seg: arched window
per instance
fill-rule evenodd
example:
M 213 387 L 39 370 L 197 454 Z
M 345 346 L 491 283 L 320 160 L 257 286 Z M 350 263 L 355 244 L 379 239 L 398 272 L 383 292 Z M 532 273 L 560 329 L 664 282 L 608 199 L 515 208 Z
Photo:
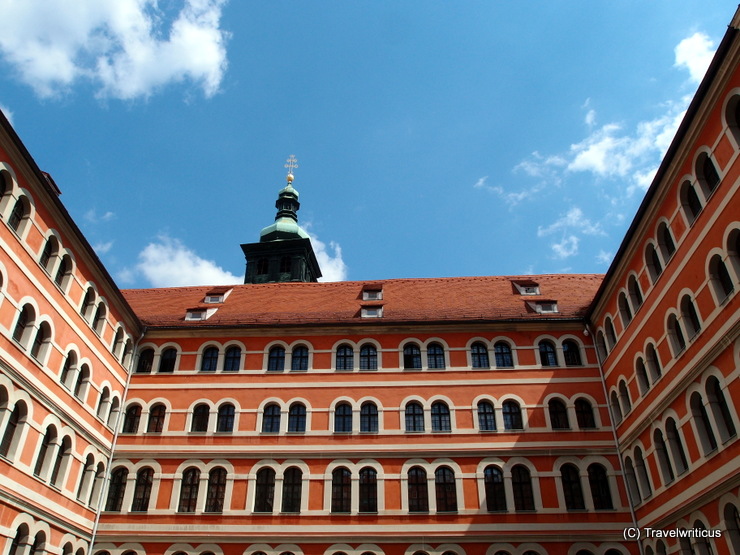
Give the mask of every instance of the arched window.
M 618 307 L 621 320 L 624 328 L 628 326 L 632 319 L 632 312 L 628 302 L 626 294 L 624 292 L 620 292 L 618 299 Z
M 60 376 L 60 382 L 66 387 L 70 387 L 71 376 L 73 375 L 73 370 L 76 369 L 77 363 L 77 356 L 74 351 L 70 351 L 65 359 Z
M 288 432 L 297 432 L 301 433 L 306 431 L 306 408 L 303 404 L 296 402 L 289 407 L 288 416 Z
M 640 308 L 643 303 L 643 298 L 639 283 L 635 275 L 631 275 L 628 280 L 627 288 L 629 293 L 629 299 L 635 312 Z
M 701 212 L 703 207 L 695 188 L 689 181 L 684 181 L 681 186 L 680 197 L 683 213 L 691 226 Z
M 669 450 L 676 469 L 677 474 L 681 474 L 688 469 L 688 463 L 682 441 L 677 428 L 675 420 L 669 417 L 666 421 L 666 434 Z
M 8 220 L 8 224 L 15 232 L 20 233 L 21 231 L 21 224 L 27 219 L 30 214 L 30 209 L 28 201 L 25 197 L 19 197 L 15 204 Z
M 595 341 L 596 345 L 596 349 L 600 360 L 602 361 L 608 356 L 609 352 L 606 345 L 605 336 L 602 330 L 598 330 L 596 335 L 596 339 Z
M 642 396 L 646 395 L 650 388 L 650 382 L 648 378 L 646 369 L 643 358 L 639 357 L 636 362 L 635 367 L 635 373 L 640 391 Z
M 47 322 L 42 322 L 39 326 L 32 343 L 30 353 L 32 357 L 41 362 L 45 359 L 45 354 L 51 341 L 51 328 Z
M 734 290 L 734 284 L 726 265 L 718 253 L 711 258 L 709 266 L 710 281 L 716 297 L 719 306 L 724 304 L 725 300 L 731 295 Z
M 219 513 L 223 512 L 226 489 L 227 477 L 227 473 L 225 469 L 221 467 L 217 467 L 210 470 L 208 479 L 206 499 L 205 512 L 212 513 Z
M 100 335 L 103 333 L 107 315 L 107 310 L 105 304 L 102 302 L 100 302 L 97 307 L 93 321 L 92 327 L 94 331 Z
M 42 475 L 48 466 L 49 463 L 48 458 L 50 454 L 50 448 L 57 440 L 57 432 L 53 425 L 48 427 L 45 433 L 37 455 L 36 462 L 33 472 L 35 476 L 43 478 Z
M 96 411 L 96 415 L 100 420 L 105 420 L 106 413 L 110 402 L 110 392 L 108 388 L 104 387 L 98 402 L 98 406 Z
M 619 393 L 620 405 L 622 409 L 623 414 L 626 415 L 630 412 L 632 407 L 628 389 L 625 381 L 621 380 L 618 385 Z
M 563 464 L 560 469 L 565 505 L 568 510 L 581 510 L 585 509 L 581 480 L 578 468 L 572 464 Z
M 431 407 L 431 423 L 433 432 L 447 432 L 451 431 L 451 423 L 450 410 L 446 403 L 439 401 L 435 401 Z
M 699 439 L 704 455 L 708 455 L 717 449 L 717 443 L 701 394 L 694 392 L 690 398 L 690 406 Z
M 159 360 L 159 371 L 165 373 L 170 373 L 175 371 L 175 364 L 177 361 L 177 348 L 171 347 L 162 351 L 162 355 Z
M 522 465 L 515 465 L 512 469 L 511 473 L 512 477 L 512 486 L 514 497 L 515 510 L 519 511 L 535 510 L 533 490 L 532 485 L 530 472 L 528 468 Z
M 425 470 L 421 467 L 415 466 L 408 471 L 408 492 L 409 512 L 428 512 L 429 509 L 428 498 L 427 475 Z
M 618 397 L 617 393 L 614 389 L 611 393 L 609 398 L 611 411 L 614 422 L 617 424 L 621 423 L 623 419 L 623 416 Z
M 84 399 L 91 376 L 89 367 L 84 363 L 80 368 L 77 377 L 76 381 L 73 388 L 73 394 L 77 399 L 84 400 Z
M 502 408 L 502 413 L 505 430 L 519 430 L 523 429 L 523 420 L 520 405 L 515 401 L 511 400 L 503 401 Z
M 673 313 L 668 317 L 667 326 L 667 332 L 673 351 L 674 358 L 678 356 L 686 349 L 686 341 L 684 337 L 683 332 L 677 318 Z
M 276 433 L 280 432 L 281 409 L 277 404 L 271 403 L 264 408 L 262 426 L 262 433 Z
M 377 406 L 372 402 L 367 401 L 362 404 L 360 410 L 360 431 L 366 433 L 375 433 L 379 431 L 378 412 Z
M 378 511 L 377 496 L 377 471 L 371 467 L 363 467 L 359 473 L 359 512 L 364 513 L 375 513 Z
M 676 248 L 670 229 L 666 223 L 662 222 L 659 226 L 657 232 L 658 245 L 664 261 L 667 263 L 675 252 Z
M 279 346 L 275 346 L 270 349 L 268 359 L 268 371 L 283 371 L 285 363 L 285 349 Z
M 736 427 L 728 404 L 719 381 L 715 376 L 710 376 L 706 383 L 706 393 L 710 408 L 714 417 L 714 420 L 717 426 L 720 439 L 723 443 L 736 435 Z
M 233 404 L 229 403 L 225 403 L 219 406 L 217 415 L 216 432 L 232 432 L 234 427 L 235 413 L 235 408 Z
M 430 343 L 427 348 L 427 367 L 430 369 L 445 369 L 445 361 L 444 348 L 438 343 Z
M 724 508 L 723 513 L 724 526 L 727 532 L 726 538 L 727 543 L 731 546 L 735 553 L 740 553 L 740 513 L 737 506 L 732 503 L 727 503 Z
M 594 509 L 598 510 L 613 509 L 612 496 L 609 486 L 609 478 L 606 473 L 606 469 L 601 465 L 597 463 L 593 463 L 588 466 L 588 483 L 591 488 L 591 497 L 594 503 Z
M 660 259 L 653 244 L 649 243 L 646 248 L 645 253 L 645 261 L 649 275 L 653 284 L 655 283 L 662 273 L 663 269 Z
M 216 346 L 208 346 L 203 352 L 201 360 L 200 372 L 215 372 L 217 369 L 219 350 Z
M 193 411 L 191 426 L 191 432 L 207 432 L 209 425 L 210 408 L 206 403 L 201 403 L 196 405 Z
M 484 482 L 486 501 L 486 507 L 489 512 L 506 511 L 506 498 L 503 472 L 498 466 L 492 465 L 488 465 L 484 470 Z
M 551 399 L 548 403 L 548 409 L 552 430 L 563 429 L 569 429 L 570 427 L 566 405 L 561 399 Z
M 154 433 L 161 433 L 164 428 L 164 424 L 166 413 L 166 408 L 164 404 L 159 403 L 150 408 L 147 426 L 147 432 Z
M 227 348 L 225 352 L 224 365 L 224 371 L 229 372 L 235 372 L 239 371 L 241 367 L 241 363 L 242 351 L 239 346 L 232 346 Z
M 648 344 L 646 348 L 646 364 L 649 375 L 653 384 L 662 376 L 662 370 L 659 358 L 656 350 L 654 344 Z
M 631 457 L 625 457 L 625 477 L 628 489 L 630 493 L 631 500 L 634 505 L 642 502 L 642 499 L 638 485 L 634 466 Z
M 348 403 L 340 403 L 335 407 L 334 416 L 334 431 L 338 433 L 352 433 L 352 406 Z
M 152 348 L 148 348 L 141 351 L 137 364 L 136 373 L 150 373 L 152 368 L 153 361 L 154 355 L 154 351 Z
M 273 504 L 275 484 L 275 471 L 270 468 L 261 468 L 256 475 L 255 500 L 254 512 L 261 513 L 273 513 Z
M 0 445 L 0 455 L 6 458 L 12 459 L 19 442 L 22 429 L 27 417 L 27 408 L 25 404 L 19 401 L 14 407 L 7 420 Z
M 29 305 L 24 305 L 19 314 L 13 332 L 13 339 L 17 342 L 23 344 L 28 340 L 29 331 L 26 331 L 32 329 L 35 319 L 35 310 Z
M 50 236 L 47 240 L 39 260 L 39 264 L 48 272 L 50 271 L 53 264 L 49 264 L 52 260 L 58 253 L 59 243 L 55 236 Z
M 696 174 L 700 185 L 704 193 L 705 198 L 709 198 L 720 183 L 720 177 L 716 168 L 716 167 L 708 154 L 702 153 L 697 160 Z
M 68 255 L 64 255 L 60 260 L 54 280 L 57 286 L 64 289 L 72 270 L 72 264 L 71 259 Z
M 197 504 L 198 493 L 200 478 L 200 470 L 194 467 L 191 467 L 184 471 L 182 476 L 181 485 L 178 508 L 178 512 L 184 513 L 195 512 Z
M 127 407 L 124 418 L 122 433 L 137 433 L 141 416 L 141 406 L 137 404 L 134 404 Z
M 354 352 L 351 346 L 344 344 L 338 347 L 336 353 L 336 359 L 335 366 L 337 370 L 354 370 Z
M 652 490 L 642 451 L 638 446 L 634 451 L 635 459 L 635 469 L 637 476 L 639 487 L 642 494 L 642 499 L 646 499 L 652 495 Z
M 377 355 L 377 350 L 375 346 L 371 344 L 364 344 L 360 349 L 360 370 L 377 370 L 378 366 Z
M 307 346 L 299 345 L 294 348 L 292 352 L 291 363 L 291 371 L 307 371 L 309 363 L 309 352 Z
M 406 405 L 405 412 L 405 424 L 406 432 L 424 432 L 424 413 L 423 408 L 419 402 L 411 402 Z
M 656 429 L 653 434 L 653 441 L 660 471 L 662 476 L 663 484 L 666 486 L 674 481 L 675 476 L 668 454 L 662 431 L 658 429 Z
M 441 466 L 435 470 L 435 482 L 436 504 L 438 512 L 453 512 L 457 511 L 457 505 L 456 486 L 454 473 L 448 466 Z
M 269 263 L 268 259 L 264 258 L 261 258 L 257 260 L 257 274 L 260 275 L 264 275 L 268 274 L 269 270 Z
M 543 340 L 539 342 L 539 349 L 541 365 L 544 367 L 554 367 L 558 365 L 557 357 L 555 347 L 551 341 L 547 340 Z
M 152 487 L 154 474 L 153 469 L 146 467 L 137 472 L 135 488 L 131 510 L 135 512 L 144 512 L 148 510 Z
M 494 346 L 494 353 L 497 368 L 509 368 L 514 366 L 511 346 L 507 342 L 499 341 Z
M 287 469 L 284 474 L 283 480 L 282 503 L 281 511 L 284 513 L 299 513 L 301 508 L 302 488 L 303 472 L 297 467 L 294 466 Z
M 88 320 L 91 312 L 94 305 L 96 296 L 94 288 L 91 286 L 87 288 L 87 289 L 82 303 L 80 307 L 80 313 L 82 317 Z
M 419 346 L 414 343 L 408 343 L 404 347 L 403 354 L 404 369 L 422 369 L 421 358 L 421 352 Z
M 471 345 L 471 362 L 473 368 L 490 368 L 489 360 L 488 351 L 485 345 L 480 342 L 476 342 Z
M 701 329 L 701 324 L 697 310 L 693 301 L 689 295 L 685 295 L 681 301 L 681 311 L 682 321 L 684 322 L 689 340 L 691 340 L 698 334 Z
M 565 364 L 570 367 L 575 366 L 581 366 L 582 364 L 580 349 L 579 345 L 576 341 L 569 339 L 562 342 L 562 347 Z
M 351 473 L 346 467 L 340 467 L 333 470 L 332 475 L 332 485 L 331 508 L 331 513 L 349 513 L 351 509 Z
M 488 401 L 480 401 L 477 406 L 477 412 L 479 428 L 480 431 L 495 431 L 496 429 L 495 411 L 492 403 Z
M 123 467 L 119 467 L 112 472 L 108 491 L 108 495 L 105 508 L 106 511 L 120 511 L 124 497 L 128 474 L 128 470 Z
M 583 398 L 578 398 L 575 402 L 575 411 L 578 425 L 580 429 L 592 429 L 596 428 L 596 424 L 593 409 L 591 403 L 587 400 Z
M 610 317 L 607 317 L 605 320 L 604 326 L 607 344 L 607 345 L 610 350 L 614 348 L 616 344 L 616 335 L 613 323 Z

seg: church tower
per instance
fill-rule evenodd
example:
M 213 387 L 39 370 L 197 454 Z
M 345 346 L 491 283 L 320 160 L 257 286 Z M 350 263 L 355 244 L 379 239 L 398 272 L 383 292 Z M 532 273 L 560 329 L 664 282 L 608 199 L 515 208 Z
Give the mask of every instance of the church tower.
M 308 235 L 298 224 L 297 212 L 300 207 L 298 191 L 292 186 L 294 178 L 292 170 L 298 166 L 295 158 L 292 154 L 287 161 L 288 173 L 286 177 L 287 185 L 279 192 L 276 204 L 277 212 L 274 223 L 262 229 L 259 242 L 240 245 L 246 257 L 246 270 L 244 283 L 301 282 L 316 282 L 322 275 Z

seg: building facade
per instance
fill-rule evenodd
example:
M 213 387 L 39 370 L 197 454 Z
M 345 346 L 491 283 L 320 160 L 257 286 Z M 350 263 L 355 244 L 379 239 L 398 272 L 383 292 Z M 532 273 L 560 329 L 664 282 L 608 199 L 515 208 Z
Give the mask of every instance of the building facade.
M 606 275 L 498 276 L 317 283 L 320 272 L 308 238 L 297 224 L 298 196 L 291 173 L 278 196 L 276 222 L 262 230 L 259 242 L 241 245 L 247 261 L 244 285 L 119 291 L 62 204 L 55 183 L 36 164 L 4 117 L 0 121 L 0 550 L 7 555 L 513 555 L 740 554 L 739 375 L 740 201 L 740 19 L 736 15 Z

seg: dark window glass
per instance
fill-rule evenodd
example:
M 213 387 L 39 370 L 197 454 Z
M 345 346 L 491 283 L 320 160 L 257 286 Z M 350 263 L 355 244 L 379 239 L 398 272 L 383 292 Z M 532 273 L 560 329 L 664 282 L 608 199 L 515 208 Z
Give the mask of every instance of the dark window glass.
M 568 419 L 567 409 L 564 403 L 558 399 L 551 399 L 548 403 L 548 408 L 550 419 L 552 429 L 567 429 L 570 427 Z
M 205 404 L 199 404 L 194 408 L 191 427 L 191 432 L 207 432 L 208 429 L 210 410 L 209 406 Z
M 215 372 L 217 369 L 219 350 L 216 346 L 211 346 L 206 348 L 203 352 L 200 371 L 205 372 Z
M 309 352 L 307 347 L 303 346 L 298 346 L 293 349 L 292 353 L 291 362 L 291 371 L 304 371 L 308 370 L 309 356 Z
M 183 474 L 181 484 L 181 488 L 178 507 L 178 512 L 195 512 L 197 503 L 200 475 L 200 471 L 196 468 L 188 468 Z
M 33 318 L 32 309 L 25 305 L 19 314 L 13 334 L 13 339 L 18 342 L 22 340 L 25 330 L 30 320 Z
M 523 429 L 523 424 L 521 410 L 519 404 L 514 401 L 505 401 L 502 405 L 502 412 L 505 430 L 516 430 Z
M 608 478 L 606 470 L 602 465 L 595 463 L 588 466 L 588 477 L 594 505 L 594 508 L 598 510 L 605 509 L 612 509 L 613 507 Z
M 535 510 L 530 471 L 522 465 L 515 465 L 512 470 L 512 485 L 515 505 L 515 509 L 519 511 L 524 510 Z
M 359 511 L 365 513 L 372 513 L 377 512 L 377 473 L 372 467 L 365 467 L 360 470 L 359 477 Z
M 119 468 L 114 470 L 111 476 L 105 510 L 108 511 L 120 511 L 121 508 L 126 486 L 128 474 L 128 470 L 125 468 Z
M 271 347 L 268 358 L 268 371 L 283 371 L 285 363 L 285 349 L 282 347 Z
M 127 408 L 125 413 L 123 426 L 122 433 L 136 433 L 138 430 L 141 414 L 141 407 L 138 405 L 132 405 Z
M 578 425 L 580 429 L 592 429 L 596 427 L 593 409 L 590 402 L 584 399 L 580 398 L 575 401 L 575 408 Z
M 261 513 L 272 513 L 273 509 L 273 505 L 275 482 L 275 471 L 270 468 L 262 468 L 257 473 L 256 477 L 255 500 L 255 506 L 254 511 Z
M 496 429 L 495 412 L 493 404 L 487 401 L 482 401 L 477 404 L 479 430 L 484 431 L 495 431 Z
M 22 199 L 18 199 L 15 205 L 8 221 L 9 226 L 15 231 L 18 231 L 21 222 L 26 214 L 26 210 Z
M 306 432 L 306 407 L 300 403 L 294 403 L 289 407 L 288 420 L 288 432 Z
M 165 349 L 163 353 L 159 360 L 159 372 L 175 372 L 175 363 L 177 360 L 177 349 L 170 347 L 169 349 Z
M 54 281 L 57 285 L 61 287 L 63 283 L 64 279 L 70 271 L 71 267 L 70 262 L 67 256 L 64 256 L 61 260 L 56 273 Z
M 403 355 L 404 365 L 404 369 L 422 369 L 421 358 L 421 352 L 419 346 L 413 343 L 409 343 L 404 346 Z
M 445 369 L 445 361 L 444 350 L 442 346 L 438 343 L 432 343 L 428 345 L 427 354 L 428 368 L 433 369 Z
M 424 432 L 424 416 L 423 407 L 418 402 L 412 402 L 407 404 L 405 411 L 405 422 L 406 432 Z
M 483 343 L 477 342 L 471 346 L 471 360 L 473 368 L 490 368 L 488 352 L 486 347 Z
M 432 431 L 437 432 L 447 432 L 451 431 L 451 420 L 449 407 L 445 403 L 437 401 L 438 402 L 433 403 L 431 409 L 431 417 Z
M 262 430 L 263 433 L 278 433 L 280 430 L 281 408 L 276 404 L 270 404 L 265 407 L 263 415 Z
M 435 472 L 435 485 L 437 512 L 450 512 L 457 511 L 457 504 L 455 480 L 454 473 L 449 467 L 444 466 L 438 468 Z
M 227 473 L 224 468 L 218 467 L 211 470 L 209 474 L 206 499 L 205 512 L 215 513 L 219 513 L 223 512 L 227 478 Z
M 337 348 L 336 357 L 336 370 L 353 370 L 354 366 L 354 353 L 352 348 L 348 345 L 342 345 Z
M 707 186 L 709 193 L 713 192 L 720 183 L 720 178 L 716 168 L 709 156 L 705 156 L 702 167 L 703 171 L 703 176 Z
M 555 347 L 552 342 L 545 340 L 539 342 L 539 346 L 540 358 L 542 366 L 549 367 L 559 366 L 558 365 Z
M 428 500 L 427 475 L 425 470 L 420 467 L 412 467 L 408 473 L 408 490 L 409 512 L 425 512 L 429 511 Z
M 360 432 L 378 432 L 379 428 L 378 423 L 378 410 L 376 405 L 371 402 L 366 402 L 361 406 L 360 413 Z
M 153 469 L 147 467 L 147 468 L 142 469 L 137 473 L 135 489 L 134 490 L 134 497 L 131 510 L 134 511 L 143 512 L 148 510 L 154 474 Z
M 361 347 L 360 352 L 360 370 L 377 370 L 378 367 L 377 362 L 377 350 L 375 346 L 370 344 L 366 344 Z
M 578 343 L 572 340 L 565 340 L 562 345 L 564 358 L 566 366 L 581 366 L 582 364 L 580 350 Z
M 351 509 L 351 475 L 349 470 L 343 467 L 335 469 L 332 473 L 332 490 L 331 513 L 349 513 Z
M 296 513 L 300 512 L 301 505 L 302 485 L 302 471 L 296 467 L 290 467 L 285 472 L 283 480 L 282 507 L 282 512 L 289 513 Z
M 155 433 L 159 433 L 163 431 L 166 412 L 166 408 L 164 404 L 157 404 L 150 408 L 147 426 L 147 432 Z
M 502 341 L 498 341 L 494 346 L 494 350 L 496 365 L 497 368 L 504 368 L 513 367 L 513 358 L 511 348 L 509 344 Z
M 220 406 L 218 410 L 216 432 L 231 432 L 233 431 L 235 416 L 235 406 L 229 403 L 227 403 Z
M 150 373 L 152 368 L 154 354 L 154 350 L 150 348 L 146 348 L 140 353 L 136 369 L 136 373 Z
M 240 370 L 241 364 L 241 360 L 242 352 L 240 347 L 236 346 L 232 346 L 226 349 L 224 363 L 224 371 L 231 372 L 235 372 Z
M 346 403 L 340 403 L 335 407 L 334 424 L 334 432 L 347 433 L 352 432 L 352 408 L 350 404 Z
M 565 502 L 567 510 L 580 510 L 585 509 L 582 487 L 578 469 L 573 464 L 566 464 L 561 467 L 561 478 Z
M 484 481 L 486 497 L 486 504 L 487 510 L 491 512 L 498 511 L 506 511 L 506 501 L 503 471 L 499 467 L 492 465 L 488 465 L 484 471 Z

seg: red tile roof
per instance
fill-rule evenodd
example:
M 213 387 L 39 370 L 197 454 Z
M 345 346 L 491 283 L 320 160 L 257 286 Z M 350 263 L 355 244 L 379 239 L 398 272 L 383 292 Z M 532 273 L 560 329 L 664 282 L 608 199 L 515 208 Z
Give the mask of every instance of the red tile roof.
M 123 295 L 144 325 L 151 327 L 185 327 L 248 326 L 350 323 L 381 324 L 401 322 L 582 319 L 603 279 L 603 275 L 585 274 L 558 274 L 533 276 L 495 276 L 389 280 L 366 282 L 236 284 L 224 303 L 216 305 L 201 303 L 213 286 L 124 290 Z M 361 291 L 370 282 L 374 289 L 382 287 L 383 299 L 371 304 L 383 306 L 383 318 L 360 318 L 360 309 L 363 304 Z M 537 280 L 541 295 L 523 296 L 512 290 L 512 281 Z M 219 307 L 215 314 L 205 321 L 185 321 L 186 309 Z M 557 301 L 558 313 L 537 314 L 526 303 L 539 300 Z

